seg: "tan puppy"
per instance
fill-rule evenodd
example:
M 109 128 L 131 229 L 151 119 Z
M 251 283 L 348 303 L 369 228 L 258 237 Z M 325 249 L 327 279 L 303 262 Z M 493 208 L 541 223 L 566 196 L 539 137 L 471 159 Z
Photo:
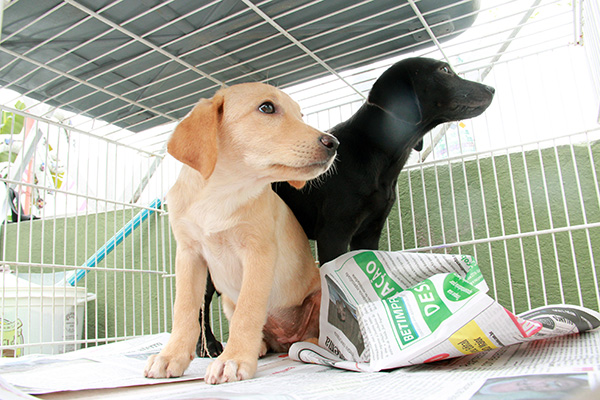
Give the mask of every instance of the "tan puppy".
M 206 382 L 212 384 L 251 378 L 256 371 L 257 359 L 270 348 L 276 351 L 285 351 L 292 342 L 318 336 L 318 314 L 320 298 L 319 275 L 305 234 L 288 207 L 271 189 L 271 182 L 287 181 L 298 188 L 328 169 L 333 161 L 338 143 L 336 139 L 305 124 L 298 105 L 286 94 L 271 86 L 258 83 L 247 83 L 219 90 L 212 99 L 203 99 L 176 128 L 168 144 L 168 152 L 184 164 L 178 179 L 168 195 L 170 223 L 177 241 L 176 266 L 176 292 L 172 332 L 170 340 L 160 354 L 149 358 L 144 376 L 157 378 L 181 376 L 194 356 L 196 343 L 200 330 L 198 315 L 203 300 L 208 266 L 216 289 L 223 294 L 225 311 L 230 321 L 229 339 L 223 353 L 206 369 Z

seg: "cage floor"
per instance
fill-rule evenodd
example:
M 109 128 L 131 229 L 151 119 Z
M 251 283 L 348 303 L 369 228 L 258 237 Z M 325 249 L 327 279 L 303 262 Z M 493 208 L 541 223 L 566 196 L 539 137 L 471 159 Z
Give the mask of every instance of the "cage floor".
M 584 392 L 590 392 L 586 389 L 588 378 L 593 383 L 594 366 L 600 365 L 600 330 L 578 335 L 571 335 L 530 342 L 434 363 L 417 365 L 379 373 L 359 373 L 293 361 L 281 354 L 271 354 L 260 361 L 256 377 L 250 380 L 213 386 L 205 384 L 202 380 L 181 382 L 174 379 L 172 383 L 99 390 L 87 390 L 53 393 L 37 396 L 44 399 L 132 399 L 149 398 L 154 399 L 247 398 L 308 399 L 360 398 L 365 399 L 383 398 L 387 396 L 399 398 L 471 399 L 481 395 L 493 385 L 504 384 L 503 398 L 526 398 L 512 396 L 514 392 L 506 392 L 507 382 L 519 382 L 512 388 L 522 395 L 525 387 L 544 398 L 576 398 Z M 546 390 L 552 390 L 554 397 L 547 397 Z

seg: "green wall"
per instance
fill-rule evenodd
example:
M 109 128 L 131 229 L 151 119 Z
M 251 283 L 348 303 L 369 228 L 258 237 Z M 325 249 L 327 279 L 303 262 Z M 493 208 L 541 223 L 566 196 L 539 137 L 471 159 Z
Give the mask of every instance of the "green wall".
M 99 263 L 96 269 L 91 270 L 77 284 L 97 296 L 96 300 L 88 303 L 85 339 L 91 340 L 96 339 L 101 344 L 111 339 L 170 331 L 171 327 L 175 283 L 174 274 L 176 241 L 170 232 L 167 216 L 154 213 Z M 125 210 L 83 216 L 12 223 L 4 226 L 0 243 L 0 255 L 4 255 L 4 260 L 36 264 L 41 263 L 55 265 L 60 267 L 46 267 L 10 266 L 20 274 L 39 273 L 55 274 L 57 280 L 76 268 L 66 268 L 61 266 L 81 266 L 140 210 Z M 215 324 L 214 331 L 217 338 L 226 338 L 228 334 L 228 322 L 223 318 L 222 324 Z M 218 313 L 218 301 L 213 301 L 213 313 Z
M 167 218 L 154 214 L 100 262 L 97 270 L 90 271 L 76 285 L 86 287 L 88 292 L 96 294 L 97 300 L 87 303 L 87 338 L 112 338 L 161 332 L 170 327 L 171 307 L 171 279 L 162 279 L 162 271 L 169 272 L 172 264 L 168 250 L 164 254 L 161 237 L 165 232 Z M 75 217 L 29 221 L 4 225 L 2 254 L 5 260 L 36 264 L 41 263 L 62 266 L 82 266 L 87 259 L 140 210 L 126 210 Z M 73 268 L 10 266 L 26 278 L 28 273 L 55 273 L 56 280 Z
M 501 155 L 462 162 L 445 163 L 403 172 L 399 179 L 399 201 L 390 214 L 390 250 L 398 250 L 491 238 L 600 222 L 600 209 L 597 178 L 600 174 L 600 143 L 594 143 L 590 146 L 566 146 Z M 581 304 L 598 310 L 597 266 L 600 260 L 600 227 L 521 238 L 512 238 L 485 243 L 454 246 L 444 249 L 449 252 L 475 255 L 490 288 L 490 294 L 506 307 L 521 312 L 547 303 L 562 303 Z M 388 249 L 388 238 L 385 231 L 380 244 L 381 249 Z M 445 252 L 440 248 L 434 252 Z

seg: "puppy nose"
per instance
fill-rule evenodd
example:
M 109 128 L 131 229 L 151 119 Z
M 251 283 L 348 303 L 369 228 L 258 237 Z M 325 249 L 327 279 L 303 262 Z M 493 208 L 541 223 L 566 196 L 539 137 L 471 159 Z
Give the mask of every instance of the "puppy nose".
M 485 87 L 487 91 L 489 91 L 492 95 L 495 94 L 495 88 L 487 85 Z
M 335 152 L 339 145 L 339 141 L 333 135 L 325 134 L 326 135 L 322 135 L 319 139 L 322 145 L 326 147 L 330 153 L 331 153 Z

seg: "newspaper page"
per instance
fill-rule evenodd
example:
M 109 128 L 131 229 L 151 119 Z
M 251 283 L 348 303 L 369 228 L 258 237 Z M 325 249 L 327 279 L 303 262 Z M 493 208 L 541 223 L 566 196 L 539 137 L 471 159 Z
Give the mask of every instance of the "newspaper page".
M 129 387 L 110 389 L 55 393 L 41 396 L 48 400 L 72 400 L 76 399 L 97 400 L 109 398 L 113 400 L 161 399 L 194 400 L 201 398 L 236 399 L 322 400 L 349 399 L 374 400 L 398 398 L 426 400 L 488 400 L 523 399 L 570 399 L 581 394 L 590 396 L 585 399 L 598 399 L 589 392 L 600 383 L 600 330 L 588 334 L 562 336 L 545 340 L 532 341 L 429 364 L 422 364 L 376 373 L 358 373 L 321 365 L 303 363 L 290 360 L 285 354 L 271 354 L 260 360 L 256 376 L 252 379 L 219 385 L 208 385 L 201 381 L 191 381 L 166 384 Z
M 164 384 L 152 384 L 154 380 L 142 378 L 142 372 L 132 364 L 129 368 L 119 367 L 116 374 L 114 357 L 118 358 L 121 352 L 129 353 L 134 349 L 155 348 L 165 342 L 168 333 L 72 352 L 57 373 L 43 368 L 49 356 L 30 358 L 30 366 L 22 365 L 19 371 L 12 370 L 5 378 L 11 383 L 20 383 L 27 388 L 38 387 L 31 392 L 49 400 L 96 399 L 135 400 L 147 398 L 189 400 L 201 398 L 243 399 L 338 399 L 359 398 L 363 400 L 387 398 L 401 398 L 442 400 L 552 398 L 563 399 L 582 391 L 588 392 L 600 383 L 600 330 L 586 335 L 567 335 L 540 341 L 533 341 L 429 364 L 423 364 L 376 373 L 356 373 L 326 366 L 293 361 L 284 354 L 270 354 L 260 360 L 256 375 L 253 379 L 221 385 L 206 385 L 202 379 L 186 381 L 179 379 L 165 380 Z M 32 398 L 7 385 L 7 391 L 0 390 L 0 399 Z M 80 359 L 89 361 L 92 356 L 97 365 L 79 364 Z M 208 359 L 195 359 L 193 363 L 211 361 Z
M 195 381 L 203 381 L 207 365 L 214 360 L 207 358 L 194 358 L 182 377 L 159 379 L 149 379 L 144 377 L 143 373 L 148 357 L 159 352 L 166 345 L 170 334 L 162 333 L 80 350 L 59 355 L 32 355 L 16 358 L 0 358 L 0 374 L 4 381 L 0 380 L 0 399 L 9 399 L 8 393 L 21 395 L 25 398 L 34 398 L 24 393 L 37 395 L 57 392 L 120 388 L 136 386 L 159 386 L 165 384 Z M 315 365 L 302 364 L 289 359 L 286 354 L 272 354 L 258 360 L 257 377 L 275 375 L 317 367 L 323 369 Z
M 101 398 L 121 399 L 160 398 L 181 400 L 211 397 L 227 399 L 245 398 L 326 399 L 402 397 L 437 400 L 567 398 L 580 392 L 585 394 L 600 386 L 600 313 L 581 307 L 566 305 L 546 306 L 515 316 L 487 296 L 487 287 L 474 260 L 468 256 L 460 256 L 362 251 L 348 254 L 322 267 L 321 335 L 318 346 L 308 343 L 294 344 L 289 354 L 272 354 L 260 360 L 255 379 L 215 386 L 205 384 L 202 378 L 210 359 L 195 358 L 183 377 L 160 380 L 144 378 L 142 372 L 148 356 L 157 353 L 167 342 L 169 333 L 154 335 L 54 356 L 42 355 L 0 360 L 0 373 L 7 383 L 0 382 L 0 398 L 28 398 L 25 392 L 50 399 Z M 350 371 L 382 371 L 386 372 L 359 374 Z M 571 333 L 594 331 L 576 336 Z
M 170 334 L 164 333 L 80 350 L 59 355 L 32 355 L 16 358 L 4 358 L 0 360 L 0 375 L 18 389 L 27 393 L 37 394 L 68 390 L 77 390 L 168 383 L 178 381 L 203 379 L 207 365 L 212 360 L 195 358 L 183 377 L 166 379 L 148 379 L 143 376 L 143 371 L 149 356 L 157 353 L 165 346 Z
M 25 393 L 16 388 L 0 376 L 0 399 L 5 400 L 35 400 L 36 398 Z
M 543 307 L 517 317 L 487 295 L 488 288 L 474 258 L 467 255 L 449 255 L 375 251 L 354 251 L 346 254 L 321 267 L 322 293 L 319 346 L 303 342 L 294 344 L 290 350 L 290 357 L 300 361 L 323 364 L 349 370 L 371 372 L 442 360 L 511 345 L 517 343 L 596 329 L 600 326 L 600 312 L 567 305 Z

